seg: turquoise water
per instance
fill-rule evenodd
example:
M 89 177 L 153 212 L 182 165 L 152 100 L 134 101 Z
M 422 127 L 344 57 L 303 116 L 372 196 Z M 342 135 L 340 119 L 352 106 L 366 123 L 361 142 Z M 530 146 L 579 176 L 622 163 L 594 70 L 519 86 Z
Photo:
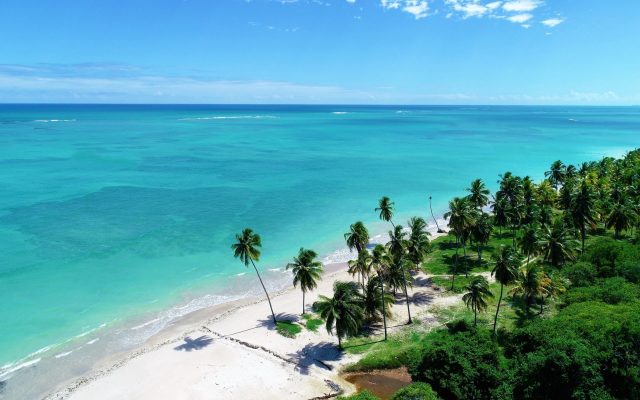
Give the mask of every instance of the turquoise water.
M 5 373 L 18 365 L 63 354 L 84 338 L 100 337 L 101 331 L 139 321 L 141 316 L 186 306 L 194 308 L 242 296 L 254 290 L 254 278 L 237 276 L 248 271 L 232 257 L 230 247 L 234 234 L 248 225 L 263 236 L 263 257 L 260 266 L 271 279 L 273 289 L 283 281 L 277 270 L 304 245 L 327 255 L 342 245 L 341 234 L 358 218 L 380 231 L 373 208 L 382 194 L 395 200 L 400 222 L 414 213 L 427 217 L 428 195 L 434 197 L 434 211 L 442 213 L 450 196 L 460 194 L 473 178 L 481 177 L 494 187 L 498 174 L 507 170 L 539 178 L 554 159 L 576 162 L 620 154 L 640 145 L 640 108 L 507 107 L 207 106 L 152 106 L 0 105 L 0 352 L 0 363 Z

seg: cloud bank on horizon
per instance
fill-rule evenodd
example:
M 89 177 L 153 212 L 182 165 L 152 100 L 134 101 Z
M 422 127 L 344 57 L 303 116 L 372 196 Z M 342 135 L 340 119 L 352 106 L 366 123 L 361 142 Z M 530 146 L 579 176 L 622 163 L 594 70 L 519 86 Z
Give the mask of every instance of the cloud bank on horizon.
M 82 3 L 48 0 L 6 0 L 6 13 L 0 14 L 0 78 L 0 102 L 63 103 L 265 103 L 406 104 L 542 104 L 631 105 L 640 103 L 640 53 L 627 38 L 640 36 L 640 27 L 632 17 L 640 12 L 640 2 L 611 7 L 597 0 L 585 0 L 577 3 L 566 0 L 319 0 L 170 0 L 160 3 L 144 0 L 138 3 Z

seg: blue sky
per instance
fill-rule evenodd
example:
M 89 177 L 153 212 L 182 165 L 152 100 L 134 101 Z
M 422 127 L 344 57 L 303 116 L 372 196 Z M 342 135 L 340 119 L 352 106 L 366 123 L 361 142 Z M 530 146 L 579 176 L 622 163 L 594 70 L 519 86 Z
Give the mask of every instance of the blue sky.
M 287 0 L 1 0 L 0 5 L 0 102 L 183 103 L 332 103 L 373 104 L 640 104 L 640 0 L 625 0 Z

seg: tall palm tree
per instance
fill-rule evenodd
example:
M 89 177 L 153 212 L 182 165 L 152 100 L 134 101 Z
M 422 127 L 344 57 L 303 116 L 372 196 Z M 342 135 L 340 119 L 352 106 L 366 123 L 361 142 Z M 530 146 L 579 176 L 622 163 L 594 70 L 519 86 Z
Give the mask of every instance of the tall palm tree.
M 491 217 L 486 213 L 482 213 L 475 223 L 472 227 L 471 231 L 471 235 L 473 239 L 477 246 L 478 260 L 478 264 L 482 264 L 482 248 L 488 243 L 492 233 L 493 229 L 493 225 Z
M 520 262 L 519 258 L 513 248 L 502 246 L 499 252 L 495 256 L 494 254 L 495 265 L 491 273 L 492 276 L 495 276 L 496 281 L 500 283 L 500 294 L 496 310 L 493 327 L 493 331 L 495 335 L 497 324 L 497 319 L 498 317 L 502 299 L 504 286 L 512 283 L 518 278 L 518 269 Z
M 348 261 L 348 265 L 349 267 L 348 272 L 353 275 L 358 274 L 364 291 L 365 287 L 365 280 L 369 275 L 371 271 L 371 257 L 368 251 L 365 249 L 364 251 L 360 252 L 357 259 Z
M 499 234 L 502 235 L 502 228 L 508 225 L 509 221 L 507 213 L 509 205 L 507 200 L 502 193 L 497 193 L 492 203 L 492 211 L 494 218 L 494 224 L 499 227 Z
M 255 261 L 258 261 L 261 254 L 260 250 L 261 244 L 261 239 L 259 235 L 254 233 L 252 229 L 246 227 L 241 234 L 236 234 L 236 242 L 231 247 L 234 252 L 234 257 L 240 259 L 247 268 L 251 262 L 258 277 L 267 298 L 272 315 L 274 324 L 277 323 L 274 311 L 267 291 L 255 264 Z
M 317 308 L 320 314 L 321 318 L 325 320 L 325 326 L 329 334 L 332 334 L 335 326 L 339 349 L 342 349 L 342 338 L 357 335 L 361 327 L 364 320 L 364 307 L 362 294 L 359 293 L 358 286 L 355 282 L 344 282 L 336 281 L 334 284 L 334 293 L 332 299 L 321 295 L 317 304 Z
M 379 218 L 384 221 L 389 222 L 395 227 L 395 226 L 392 220 L 394 211 L 394 204 L 388 196 L 383 196 L 379 201 L 379 206 L 374 210 L 379 212 Z
M 455 277 L 457 273 L 458 257 L 458 252 L 460 243 L 465 244 L 462 240 L 463 234 L 474 224 L 476 215 L 475 210 L 470 205 L 469 201 L 465 198 L 456 197 L 449 202 L 449 211 L 443 215 L 448 221 L 448 225 L 454 232 L 456 239 L 456 250 L 454 262 L 454 270 L 452 276 L 452 281 L 451 290 L 453 290 Z
M 552 207 L 555 205 L 557 197 L 557 193 L 554 189 L 549 181 L 543 181 L 538 186 L 536 190 L 536 199 L 538 203 L 542 206 L 548 207 Z
M 522 236 L 519 240 L 519 244 L 522 251 L 527 257 L 527 264 L 529 264 L 532 255 L 536 255 L 539 250 L 539 240 L 540 242 L 539 234 L 539 230 L 537 226 L 531 224 L 524 227 L 524 230 Z
M 414 264 L 417 272 L 420 268 L 421 264 L 425 259 L 431 248 L 431 244 L 429 239 L 430 233 L 426 230 L 427 224 L 425 220 L 419 217 L 413 217 L 407 222 L 410 229 L 409 238 L 407 242 L 407 251 L 409 260 Z
M 481 179 L 475 179 L 467 190 L 470 193 L 468 197 L 473 206 L 475 206 L 480 212 L 488 203 L 488 196 L 490 193 L 485 184 Z
M 376 271 L 380 286 L 382 302 L 383 302 L 383 309 L 386 309 L 384 288 L 387 272 L 392 262 L 390 255 L 387 253 L 387 249 L 383 246 L 378 244 L 374 248 L 372 252 L 371 265 Z M 385 313 L 382 313 L 383 317 L 384 336 L 384 340 L 387 340 L 387 326 Z
M 470 282 L 465 288 L 466 292 L 462 298 L 465 303 L 474 313 L 474 326 L 477 326 L 477 315 L 478 311 L 484 311 L 488 306 L 487 299 L 493 297 L 493 294 L 490 289 L 487 279 L 481 275 L 475 275 Z
M 586 180 L 582 180 L 579 190 L 574 195 L 571 202 L 571 212 L 575 225 L 579 228 L 581 237 L 581 250 L 583 254 L 585 249 L 586 229 L 587 224 L 591 225 L 595 224 L 596 213 L 595 206 L 595 194 L 592 187 Z
M 566 176 L 566 168 L 562 161 L 558 160 L 553 162 L 550 168 L 550 170 L 545 172 L 545 177 L 547 177 L 550 183 L 554 185 L 554 187 L 557 191 L 559 185 L 563 183 Z
M 361 221 L 357 221 L 357 222 L 351 225 L 349 232 L 345 233 L 344 236 L 346 243 L 350 250 L 356 249 L 359 255 L 367 246 L 369 242 L 369 234 L 367 229 Z
M 408 267 L 407 250 L 408 242 L 406 238 L 407 233 L 403 229 L 402 225 L 396 225 L 394 230 L 389 232 L 390 241 L 386 244 L 392 257 L 392 263 L 387 278 L 387 282 L 393 286 L 395 291 L 395 289 L 400 282 L 404 292 L 408 315 L 408 324 L 412 322 L 408 297 L 407 284 L 407 280 L 412 278 L 408 271 Z
M 619 238 L 622 231 L 630 229 L 638 220 L 638 215 L 636 211 L 626 200 L 622 200 L 614 205 L 606 220 L 606 227 L 614 229 L 616 238 Z
M 383 318 L 382 313 L 384 313 L 384 318 L 388 318 L 391 317 L 391 309 L 393 302 L 393 298 L 390 294 L 382 292 L 379 289 L 382 284 L 380 277 L 376 276 L 368 280 L 363 293 L 364 309 L 366 318 L 371 321 L 379 321 Z
M 294 287 L 296 287 L 299 283 L 302 291 L 302 314 L 305 315 L 305 295 L 307 291 L 311 291 L 317 287 L 317 281 L 320 280 L 323 269 L 322 263 L 315 260 L 317 253 L 312 250 L 300 248 L 298 256 L 294 258 L 292 263 L 287 264 L 286 269 L 292 269 Z
M 521 296 L 525 302 L 525 306 L 526 314 L 529 315 L 530 308 L 533 302 L 538 296 L 546 294 L 546 290 L 542 284 L 542 279 L 544 275 L 543 271 L 537 265 L 533 264 L 525 267 L 519 272 L 517 281 L 515 286 L 508 293 Z
M 551 227 L 546 227 L 539 241 L 540 248 L 545 260 L 550 262 L 556 267 L 563 264 L 567 261 L 574 260 L 575 258 L 576 249 L 578 245 L 577 241 L 572 238 L 569 232 L 561 220 L 556 220 Z

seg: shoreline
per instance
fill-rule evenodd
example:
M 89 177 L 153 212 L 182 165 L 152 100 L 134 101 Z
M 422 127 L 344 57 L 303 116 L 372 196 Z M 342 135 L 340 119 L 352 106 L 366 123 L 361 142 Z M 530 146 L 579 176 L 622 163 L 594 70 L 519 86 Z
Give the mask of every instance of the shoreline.
M 45 394 L 44 399 L 48 400 L 73 398 L 85 388 L 92 386 L 102 386 L 102 382 L 145 356 L 169 349 L 171 345 L 187 340 L 192 336 L 208 333 L 218 339 L 230 339 L 251 347 L 259 347 L 284 361 L 288 358 L 276 350 L 267 349 L 252 336 L 246 340 L 233 336 L 234 332 L 228 333 L 215 331 L 206 327 L 222 328 L 222 322 L 230 320 L 242 313 L 267 313 L 266 302 L 264 296 L 252 296 L 199 309 L 178 318 L 131 350 L 117 353 L 96 361 L 89 372 L 72 378 L 60 383 Z M 307 306 L 308 308 L 319 294 L 328 295 L 335 280 L 352 280 L 346 271 L 347 267 L 346 262 L 325 264 L 322 281 L 317 290 L 307 295 Z M 270 294 L 274 303 L 285 302 L 300 296 L 299 290 L 290 286 Z M 321 374 L 310 374 L 318 382 L 322 378 L 326 386 L 335 388 L 350 384 L 341 380 L 335 373 L 330 376 L 341 382 L 337 384 Z M 323 325 L 316 335 L 331 347 L 333 336 L 327 335 Z M 429 225 L 432 240 L 442 235 L 437 233 L 435 225 Z M 317 393 L 321 389 L 316 382 L 307 384 Z M 297 308 L 289 316 L 298 316 L 300 304 Z M 384 238 L 384 233 L 374 236 L 379 241 Z M 247 320 L 248 325 L 257 322 L 259 318 L 253 321 Z M 276 333 L 278 339 L 289 340 Z M 267 327 L 267 332 L 272 333 L 276 331 Z M 396 311 L 402 311 L 400 307 L 396 307 Z M 341 248 L 333 253 L 341 252 Z M 329 393 L 322 392 L 322 396 Z

